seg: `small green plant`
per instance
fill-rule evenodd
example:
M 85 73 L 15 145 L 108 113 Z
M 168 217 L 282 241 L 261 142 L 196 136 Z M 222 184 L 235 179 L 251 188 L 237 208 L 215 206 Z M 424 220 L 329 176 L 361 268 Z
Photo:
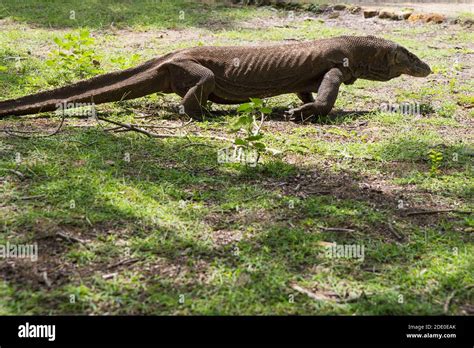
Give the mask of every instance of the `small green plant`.
M 78 77 L 82 78 L 95 75 L 101 73 L 102 69 L 100 67 L 99 56 L 95 54 L 93 47 L 95 40 L 86 29 L 83 29 L 78 32 L 66 34 L 63 39 L 56 37 L 53 41 L 58 45 L 58 49 L 54 51 L 50 54 L 50 58 L 46 63 L 48 66 L 53 67 L 59 71 L 62 78 L 67 81 L 70 81 Z
M 451 118 L 454 114 L 456 110 L 457 107 L 455 103 L 449 102 L 447 102 L 442 104 L 437 112 L 438 115 L 442 117 Z
M 463 67 L 463 65 L 461 63 L 457 62 L 455 62 L 452 67 L 454 67 L 452 68 L 456 71 L 462 71 Z
M 119 56 L 117 57 L 111 58 L 111 62 L 115 64 L 120 69 L 127 69 L 136 65 L 139 61 L 141 57 L 139 54 L 134 54 L 129 57 L 131 58 L 127 58 L 123 56 Z
M 421 115 L 428 115 L 435 112 L 435 111 L 432 105 L 428 102 L 426 103 L 421 103 L 419 108 L 420 110 Z
M 461 94 L 457 98 L 458 104 L 466 108 L 473 108 L 474 106 L 474 96 Z
M 437 175 L 440 171 L 439 169 L 441 166 L 443 159 L 443 154 L 437 150 L 433 149 L 431 149 L 428 153 L 428 157 L 430 161 L 430 175 L 433 176 Z
M 324 6 L 322 6 L 319 4 L 311 4 L 307 7 L 307 11 L 312 12 L 316 14 L 319 14 L 324 12 Z
M 445 75 L 447 73 L 448 69 L 445 65 L 438 65 L 436 64 L 432 66 L 432 70 L 434 74 L 440 74 Z
M 455 78 L 451 78 L 449 82 L 449 88 L 451 93 L 456 93 L 457 81 L 457 79 Z M 456 66 L 455 64 L 454 66 Z
M 473 228 L 474 228 L 474 218 L 469 217 L 465 217 L 464 219 L 466 226 Z
M 263 133 L 261 132 L 261 128 L 265 120 L 266 115 L 271 113 L 271 109 L 265 106 L 262 100 L 257 98 L 251 98 L 250 102 L 242 104 L 237 110 L 241 115 L 230 127 L 231 132 L 234 133 L 243 132 L 245 136 L 239 136 L 235 138 L 234 143 L 236 147 L 239 147 L 245 150 L 255 150 L 259 153 L 265 151 L 266 145 L 261 140 L 263 137 Z M 257 116 L 259 119 L 257 122 Z

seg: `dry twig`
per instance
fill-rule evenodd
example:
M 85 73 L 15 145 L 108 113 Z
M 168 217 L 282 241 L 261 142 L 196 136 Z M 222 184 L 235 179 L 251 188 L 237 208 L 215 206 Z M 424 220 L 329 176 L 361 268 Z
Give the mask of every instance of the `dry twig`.
M 189 136 L 187 135 L 180 135 L 172 134 L 156 133 L 148 131 L 133 124 L 128 124 L 108 119 L 103 117 L 97 116 L 97 119 L 122 127 L 129 131 L 133 131 L 155 138 L 184 138 Z M 235 140 L 228 138 L 219 136 L 209 135 L 196 134 L 192 134 L 192 136 L 207 139 L 224 141 L 233 143 Z M 275 155 L 283 153 L 276 149 L 270 148 L 266 148 L 265 152 Z
M 56 234 L 57 236 L 66 240 L 70 242 L 77 242 L 81 244 L 85 244 L 86 242 L 83 240 L 76 237 L 71 236 L 66 234 L 62 232 L 57 232 Z
M 27 139 L 30 138 L 37 138 L 48 137 L 53 136 L 59 133 L 63 126 L 65 121 L 66 116 L 64 111 L 59 124 L 51 133 L 43 134 L 39 134 L 41 132 L 33 131 L 28 131 L 12 130 L 8 128 L 4 128 L 0 130 L 6 133 L 6 134 L 18 137 Z M 25 135 L 27 134 L 38 134 L 40 135 Z
M 454 209 L 445 209 L 443 210 L 434 210 L 426 211 L 408 212 L 407 211 L 406 216 L 425 215 L 429 215 L 441 213 L 447 213 L 452 212 L 462 214 L 473 214 L 474 212 L 470 211 L 462 211 Z
M 397 240 L 401 241 L 405 238 L 399 234 L 390 221 L 389 220 L 388 225 L 389 231 L 394 235 Z
M 355 232 L 355 230 L 354 229 L 342 228 L 333 228 L 319 227 L 321 230 L 329 232 Z
M 456 294 L 459 290 L 459 289 L 455 290 L 448 296 L 444 305 L 444 314 L 446 314 L 448 313 L 450 304 L 452 300 Z M 472 284 L 460 289 L 461 290 L 468 290 L 472 288 L 474 288 L 474 284 Z

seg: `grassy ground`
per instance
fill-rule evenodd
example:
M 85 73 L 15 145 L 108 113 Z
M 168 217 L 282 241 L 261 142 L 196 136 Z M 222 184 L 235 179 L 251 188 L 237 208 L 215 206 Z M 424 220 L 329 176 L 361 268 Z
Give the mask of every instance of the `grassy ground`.
M 360 15 L 343 14 L 338 20 L 302 12 L 291 13 L 263 8 L 230 8 L 175 1 L 103 1 L 21 2 L 0 0 L 0 96 L 6 99 L 61 85 L 95 72 L 80 70 L 66 73 L 59 65 L 47 63 L 56 47 L 54 39 L 87 27 L 95 39 L 92 49 L 100 71 L 113 71 L 179 48 L 203 44 L 238 45 L 319 38 L 343 34 L 372 34 L 395 40 L 426 60 L 436 73 L 425 79 L 403 77 L 384 83 L 358 81 L 352 86 L 343 86 L 333 114 L 312 124 L 296 124 L 282 119 L 283 111 L 298 100 L 291 94 L 266 100 L 274 112 L 263 128 L 266 144 L 287 152 L 278 158 L 265 155 L 257 167 L 216 163 L 220 142 L 190 139 L 208 146 L 189 146 L 189 139 L 152 140 L 135 133 L 111 133 L 87 118 L 70 117 L 61 133 L 51 137 L 25 139 L 0 133 L 0 243 L 39 244 L 39 260 L 0 259 L 0 314 L 360 314 L 441 314 L 447 298 L 455 291 L 449 314 L 472 314 L 473 292 L 465 288 L 474 283 L 473 215 L 460 213 L 473 210 L 473 50 L 474 34 L 465 27 L 361 19 Z M 172 110 L 179 100 L 175 96 L 155 96 L 97 107 L 100 114 L 123 121 L 164 126 L 180 125 L 179 116 Z M 216 116 L 189 126 L 182 131 L 225 135 L 235 115 L 235 107 L 212 106 Z M 57 116 L 1 120 L 0 127 L 47 132 L 59 124 Z M 331 244 L 364 246 L 364 258 L 330 258 L 325 251 Z M 422 116 L 379 111 L 381 103 L 420 103 Z M 413 211 L 451 209 L 457 211 L 426 215 L 407 215 Z M 321 299 L 317 301 L 296 289 L 305 289 Z M 334 232 L 327 228 L 347 228 L 353 232 Z M 443 157 L 439 161 L 429 158 L 430 151 Z

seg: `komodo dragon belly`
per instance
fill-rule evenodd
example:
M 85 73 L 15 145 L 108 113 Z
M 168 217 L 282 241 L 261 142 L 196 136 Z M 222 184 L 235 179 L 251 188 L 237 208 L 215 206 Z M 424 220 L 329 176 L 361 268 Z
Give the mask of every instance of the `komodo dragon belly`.
M 302 90 L 307 90 L 314 86 L 317 78 L 311 78 L 301 82 L 301 77 L 293 76 L 285 77 L 268 81 L 262 81 L 258 83 L 248 83 L 241 79 L 221 78 L 218 76 L 215 77 L 215 89 L 213 93 L 216 96 L 227 100 L 238 101 L 246 100 L 251 97 L 264 98 L 286 93 L 296 92 Z

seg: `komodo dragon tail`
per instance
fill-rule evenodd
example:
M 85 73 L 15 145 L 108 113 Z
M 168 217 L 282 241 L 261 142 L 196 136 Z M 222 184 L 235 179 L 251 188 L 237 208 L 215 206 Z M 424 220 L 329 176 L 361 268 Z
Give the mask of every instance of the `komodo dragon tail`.
M 0 102 L 0 118 L 17 115 L 17 116 L 57 110 L 60 105 L 66 103 L 90 103 L 99 104 L 109 102 L 136 98 L 159 91 L 160 87 L 163 83 L 159 68 L 162 62 L 165 57 L 161 57 L 150 60 L 139 66 L 125 70 L 106 74 L 63 87 L 15 99 Z

